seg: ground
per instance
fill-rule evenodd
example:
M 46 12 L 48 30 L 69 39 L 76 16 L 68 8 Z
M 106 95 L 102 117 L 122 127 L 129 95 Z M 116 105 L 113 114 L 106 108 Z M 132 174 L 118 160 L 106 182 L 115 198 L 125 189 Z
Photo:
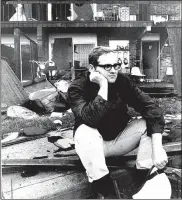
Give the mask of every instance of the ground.
M 2 113 L 1 122 L 1 126 L 2 138 L 5 138 L 8 134 L 10 132 L 18 131 L 23 128 L 25 127 L 34 126 L 32 125 L 37 126 L 42 128 L 46 128 L 48 131 L 55 130 L 59 128 L 62 128 L 73 127 L 74 123 L 74 118 L 73 113 L 67 112 L 65 112 L 63 116 L 62 118 L 61 116 L 62 125 L 58 127 L 53 122 L 54 118 L 50 119 L 50 117 L 49 119 L 50 113 L 45 114 L 47 115 L 42 115 L 39 117 L 35 119 L 29 120 L 23 120 L 20 118 L 11 118 L 7 117 L 6 113 Z M 154 98 L 154 99 L 160 106 L 162 110 L 164 115 L 167 115 L 165 114 L 176 116 L 181 114 L 181 98 L 175 97 L 167 97 L 162 98 Z M 138 188 L 144 180 L 144 176 L 143 177 L 141 176 L 145 174 L 136 175 L 139 177 L 132 176 L 132 180 L 129 185 L 125 185 L 121 192 L 124 199 L 131 199 L 133 194 L 136 193 Z M 173 120 L 164 127 L 170 129 L 170 134 L 171 136 L 167 142 L 170 141 L 177 141 L 181 140 L 181 122 L 180 118 L 179 120 Z M 134 117 L 134 116 L 139 115 L 131 108 L 129 108 L 129 114 Z M 112 198 L 116 199 L 116 196 L 111 194 L 110 200 Z M 122 182 L 123 184 L 123 180 L 122 178 Z M 140 180 L 140 182 L 137 181 Z M 139 174 L 138 172 L 136 173 Z

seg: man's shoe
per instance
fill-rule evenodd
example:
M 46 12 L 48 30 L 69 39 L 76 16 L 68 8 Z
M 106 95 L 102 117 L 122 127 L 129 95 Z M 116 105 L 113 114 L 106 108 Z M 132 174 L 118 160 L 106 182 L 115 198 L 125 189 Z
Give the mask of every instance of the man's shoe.
M 117 199 L 117 196 L 113 194 L 111 194 L 111 193 L 106 196 L 102 195 L 104 194 L 97 193 L 96 199 Z
M 97 193 L 97 195 L 96 199 L 105 199 L 105 196 L 103 194 Z

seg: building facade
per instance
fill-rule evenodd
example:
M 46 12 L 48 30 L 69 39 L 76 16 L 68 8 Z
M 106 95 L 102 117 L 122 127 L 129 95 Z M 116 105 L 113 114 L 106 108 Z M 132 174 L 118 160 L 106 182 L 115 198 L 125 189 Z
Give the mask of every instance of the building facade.
M 146 1 L 96 0 L 92 0 L 76 1 L 72 0 L 62 1 L 44 1 L 42 0 L 37 3 L 31 0 L 25 1 L 2 1 L 1 12 L 1 20 L 2 32 L 1 43 L 6 50 L 2 51 L 2 56 L 7 56 L 7 51 L 7 46 L 15 50 L 14 54 L 15 62 L 15 71 L 20 71 L 18 76 L 21 80 L 26 79 L 30 79 L 31 68 L 29 60 L 33 58 L 44 61 L 50 60 L 54 61 L 56 67 L 60 70 L 70 69 L 71 67 L 80 68 L 88 66 L 88 53 L 93 47 L 98 45 L 109 46 L 116 48 L 122 63 L 122 69 L 124 73 L 129 73 L 133 67 L 138 66 L 141 72 L 146 75 L 146 79 L 154 79 L 165 80 L 167 71 L 171 68 L 173 69 L 172 46 L 169 35 L 168 24 L 177 24 L 173 27 L 178 27 L 181 22 L 181 1 Z M 31 43 L 35 42 L 37 46 L 37 55 L 32 56 Z M 17 39 L 15 30 L 20 30 L 21 32 L 18 41 Z M 17 41 L 20 43 L 19 48 L 20 53 L 16 52 L 17 45 Z M 16 61 L 19 56 L 19 63 Z

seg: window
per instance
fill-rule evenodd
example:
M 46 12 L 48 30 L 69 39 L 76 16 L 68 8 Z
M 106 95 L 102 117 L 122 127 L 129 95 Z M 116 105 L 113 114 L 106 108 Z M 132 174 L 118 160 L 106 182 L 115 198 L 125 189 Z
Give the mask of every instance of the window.
M 79 62 L 79 67 L 87 67 L 89 63 L 88 62 L 88 56 L 92 48 L 94 48 L 95 44 L 74 44 L 74 59 L 78 64 Z
M 168 15 L 151 15 L 150 18 L 150 20 L 154 21 L 154 24 L 162 22 L 164 22 L 168 21 Z
M 130 21 L 136 21 L 136 15 L 130 15 Z
M 128 68 L 129 66 L 129 40 L 110 40 L 109 42 L 109 46 L 117 51 L 118 55 L 118 60 L 120 60 L 122 69 Z

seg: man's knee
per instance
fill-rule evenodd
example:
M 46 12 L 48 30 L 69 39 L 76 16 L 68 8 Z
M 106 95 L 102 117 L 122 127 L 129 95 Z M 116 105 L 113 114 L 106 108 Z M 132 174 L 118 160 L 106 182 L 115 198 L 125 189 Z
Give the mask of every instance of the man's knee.
M 147 127 L 146 124 L 146 120 L 142 118 L 141 119 L 137 119 L 134 123 L 133 129 L 134 128 L 136 132 L 140 133 L 141 135 L 146 134 Z
M 84 124 L 83 124 L 81 125 L 77 128 L 77 129 L 75 133 L 74 140 L 75 140 L 75 144 L 79 145 L 79 144 L 88 148 L 93 146 L 97 144 L 99 144 L 103 141 L 102 137 L 98 131 L 98 130 L 88 126 Z

